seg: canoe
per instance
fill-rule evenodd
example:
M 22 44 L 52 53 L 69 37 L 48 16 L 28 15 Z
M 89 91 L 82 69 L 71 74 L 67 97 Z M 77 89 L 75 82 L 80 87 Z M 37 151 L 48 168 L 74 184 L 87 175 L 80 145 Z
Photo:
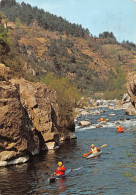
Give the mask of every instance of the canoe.
M 65 174 L 61 175 L 54 175 L 48 178 L 49 183 L 53 183 L 56 182 L 57 179 L 64 178 L 67 176 L 70 171 L 71 170 L 66 170 Z
M 102 153 L 102 151 L 98 152 L 97 153 L 88 155 L 87 158 L 88 159 L 100 156 Z

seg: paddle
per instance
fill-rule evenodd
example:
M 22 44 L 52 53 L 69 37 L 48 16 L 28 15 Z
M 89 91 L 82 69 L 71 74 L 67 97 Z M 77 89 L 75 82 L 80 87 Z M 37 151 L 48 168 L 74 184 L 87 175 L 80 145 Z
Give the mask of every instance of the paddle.
M 90 153 L 86 153 L 82 156 L 84 157 L 87 157 Z M 99 147 L 100 148 L 107 146 L 107 144 L 105 144 Z

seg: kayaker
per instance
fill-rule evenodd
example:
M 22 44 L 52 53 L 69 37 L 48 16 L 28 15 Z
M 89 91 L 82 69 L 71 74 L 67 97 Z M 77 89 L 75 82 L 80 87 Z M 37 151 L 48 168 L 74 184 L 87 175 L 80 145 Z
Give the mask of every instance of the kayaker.
M 59 165 L 56 170 L 55 174 L 59 176 L 66 174 L 65 173 L 66 168 L 65 167 L 62 162 L 58 162 L 58 166 Z
M 116 131 L 119 132 L 123 132 L 125 129 L 120 125 L 118 126 Z
M 94 153 L 100 152 L 100 149 L 95 147 L 95 145 L 93 143 L 91 146 L 91 149 L 89 153 L 96 154 Z
M 97 121 L 102 122 L 105 121 L 103 120 L 105 119 L 101 116 L 99 120 Z

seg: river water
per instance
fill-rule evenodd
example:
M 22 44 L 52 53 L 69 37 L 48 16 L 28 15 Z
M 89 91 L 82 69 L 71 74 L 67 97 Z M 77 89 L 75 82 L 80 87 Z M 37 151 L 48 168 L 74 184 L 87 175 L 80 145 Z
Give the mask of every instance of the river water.
M 123 110 L 110 110 L 107 108 L 100 108 L 106 111 L 99 115 L 90 115 L 78 117 L 78 121 L 76 125 L 76 133 L 77 139 L 75 140 L 65 142 L 60 149 L 56 149 L 55 151 L 49 151 L 48 153 L 33 157 L 30 162 L 24 164 L 1 168 L 0 169 L 0 195 L 44 194 L 55 195 L 62 194 L 66 195 L 75 194 L 84 194 L 91 195 L 89 194 L 120 195 L 136 195 L 136 153 L 135 155 L 136 147 L 136 121 L 135 116 L 126 116 Z M 63 161 L 67 169 L 70 171 L 66 178 L 58 179 L 55 183 L 49 184 L 48 179 L 51 173 L 53 173 L 57 167 L 58 161 Z M 104 144 L 108 145 L 102 148 L 103 154 L 99 158 L 87 159 L 83 158 L 83 154 L 89 151 L 92 143 L 98 147 Z M 103 127 L 97 128 L 95 127 L 100 116 L 102 116 L 109 119 L 109 123 L 103 124 Z M 81 128 L 77 125 L 80 120 L 90 120 L 93 124 L 91 127 Z M 117 121 L 121 123 L 124 128 L 131 131 L 120 134 L 115 132 Z M 114 116 L 108 116 L 111 112 Z M 125 118 L 128 120 L 123 121 L 121 120 Z

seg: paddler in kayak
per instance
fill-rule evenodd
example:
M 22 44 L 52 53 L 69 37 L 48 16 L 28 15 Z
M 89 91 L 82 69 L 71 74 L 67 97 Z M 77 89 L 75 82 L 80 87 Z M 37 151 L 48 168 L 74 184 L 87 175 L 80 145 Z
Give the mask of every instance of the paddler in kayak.
M 58 162 L 58 166 L 59 165 L 56 170 L 55 175 L 60 176 L 64 175 L 65 173 L 66 168 L 65 167 L 62 162 Z
M 105 121 L 103 117 L 101 116 L 98 121 L 101 122 Z
M 117 128 L 116 132 L 123 133 L 125 129 L 124 129 L 120 124 Z
M 91 149 L 89 153 L 94 154 L 101 151 L 100 150 L 100 149 L 94 146 L 96 145 L 92 144 L 91 147 Z

